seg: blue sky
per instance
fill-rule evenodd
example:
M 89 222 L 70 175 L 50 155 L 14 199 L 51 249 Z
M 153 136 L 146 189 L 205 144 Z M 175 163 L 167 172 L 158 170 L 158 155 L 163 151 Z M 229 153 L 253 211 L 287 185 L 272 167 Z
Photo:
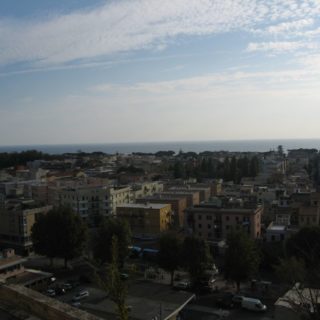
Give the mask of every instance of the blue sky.
M 92 0 L 54 1 L 50 0 L 0 0 L 0 145 L 124 142 L 239 139 L 320 138 L 320 94 L 320 2 L 316 0 L 121 0 L 114 1 Z

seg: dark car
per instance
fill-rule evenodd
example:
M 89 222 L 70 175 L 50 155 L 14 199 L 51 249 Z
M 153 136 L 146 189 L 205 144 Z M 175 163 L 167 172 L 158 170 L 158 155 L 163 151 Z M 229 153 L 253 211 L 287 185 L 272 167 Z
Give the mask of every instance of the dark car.
M 220 308 L 227 309 L 231 309 L 235 307 L 234 303 L 232 299 L 233 298 L 233 294 L 229 293 L 225 293 L 225 294 L 220 295 L 215 298 L 215 306 L 219 307 Z
M 217 280 L 210 276 L 204 276 L 196 283 L 195 284 L 193 289 L 199 293 L 204 294 L 211 293 L 215 290 L 214 283 Z
M 55 289 L 56 295 L 63 295 L 67 292 L 66 291 L 64 288 L 60 287 L 56 287 Z

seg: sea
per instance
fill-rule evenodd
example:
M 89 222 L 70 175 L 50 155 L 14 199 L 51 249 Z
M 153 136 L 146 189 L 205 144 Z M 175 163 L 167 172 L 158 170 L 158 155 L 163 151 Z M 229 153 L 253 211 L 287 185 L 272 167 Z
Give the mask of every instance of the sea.
M 166 151 L 171 150 L 177 153 L 181 150 L 184 152 L 192 151 L 197 153 L 205 151 L 219 151 L 242 152 L 264 152 L 272 150 L 276 150 L 279 145 L 283 146 L 284 151 L 292 149 L 305 148 L 311 148 L 320 149 L 320 139 L 278 139 L 276 140 L 224 140 L 202 141 L 153 142 L 125 143 L 110 143 L 88 144 L 68 144 L 46 145 L 31 145 L 0 146 L 0 152 L 19 152 L 27 150 L 36 150 L 51 154 L 57 154 L 83 152 L 91 153 L 92 152 L 103 152 L 109 154 L 121 153 L 122 154 L 129 154 L 134 152 L 153 153 L 160 151 Z

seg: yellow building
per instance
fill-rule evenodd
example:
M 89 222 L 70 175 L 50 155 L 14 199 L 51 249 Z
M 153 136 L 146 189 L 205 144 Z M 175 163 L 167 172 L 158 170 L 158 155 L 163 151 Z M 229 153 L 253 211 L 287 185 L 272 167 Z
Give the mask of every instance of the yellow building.
M 170 204 L 150 203 L 142 203 L 140 204 L 128 204 L 122 205 L 117 207 L 117 217 L 126 219 L 129 222 L 133 235 L 157 235 L 162 232 L 166 231 L 170 228 L 172 221 L 172 210 Z

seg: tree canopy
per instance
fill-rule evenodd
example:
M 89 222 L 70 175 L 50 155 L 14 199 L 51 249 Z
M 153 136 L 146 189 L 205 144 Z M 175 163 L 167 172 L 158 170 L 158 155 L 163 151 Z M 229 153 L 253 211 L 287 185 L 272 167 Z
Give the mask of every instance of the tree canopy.
M 236 282 L 238 290 L 240 289 L 240 283 L 246 280 L 257 272 L 260 260 L 260 255 L 255 244 L 253 240 L 251 240 L 247 234 L 243 232 L 231 232 L 227 238 L 227 248 L 225 258 L 225 275 L 227 279 L 230 279 Z
M 191 281 L 193 285 L 197 284 L 204 274 L 206 270 L 212 262 L 212 257 L 209 250 L 208 244 L 204 240 L 197 238 L 193 236 L 185 237 L 182 247 L 182 258 L 183 266 L 189 273 Z
M 171 286 L 173 284 L 174 271 L 180 266 L 181 262 L 181 243 L 179 239 L 176 234 L 168 233 L 161 236 L 159 243 L 158 263 L 160 267 L 167 271 L 171 274 Z
M 67 265 L 67 260 L 72 259 L 82 254 L 87 240 L 87 229 L 85 224 L 80 217 L 67 207 L 60 207 L 50 211 L 45 215 L 40 215 L 32 228 L 32 234 L 31 234 L 35 252 L 39 254 L 44 255 L 51 259 L 56 257 L 63 258 Z
M 290 256 L 294 256 L 303 260 L 307 267 L 313 267 L 320 265 L 320 227 L 317 226 L 313 227 L 307 227 L 303 228 L 298 232 L 288 239 L 286 246 L 287 254 Z
M 122 265 L 129 252 L 128 246 L 131 244 L 131 232 L 130 227 L 127 221 L 122 219 L 114 218 L 104 218 L 101 222 L 95 237 L 93 241 L 93 250 L 94 258 L 101 263 L 110 262 L 112 257 L 111 249 L 112 241 L 113 236 L 116 236 L 118 240 L 117 239 L 119 250 L 119 263 Z

